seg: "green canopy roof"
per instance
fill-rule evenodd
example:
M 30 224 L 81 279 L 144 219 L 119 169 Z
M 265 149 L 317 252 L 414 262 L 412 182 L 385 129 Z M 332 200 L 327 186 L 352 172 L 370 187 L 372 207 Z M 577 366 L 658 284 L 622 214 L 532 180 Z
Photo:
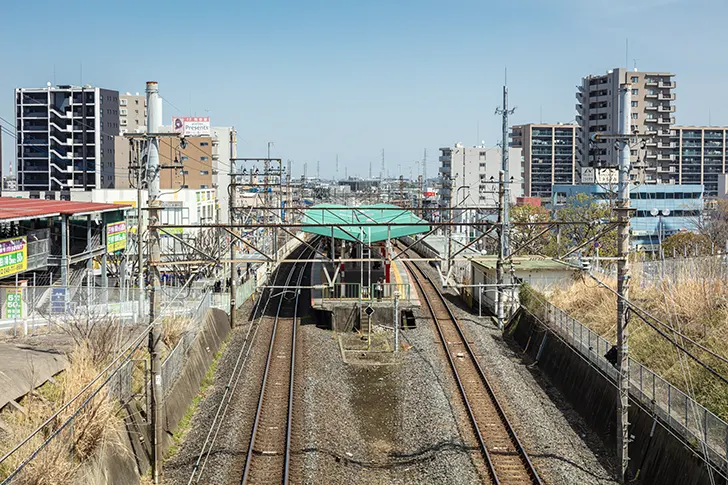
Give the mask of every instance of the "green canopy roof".
M 331 236 L 333 226 L 333 236 L 338 239 L 358 242 L 371 243 L 387 239 L 388 234 L 393 238 L 428 232 L 430 228 L 425 220 L 418 217 L 408 210 L 389 204 L 379 204 L 359 206 L 355 207 L 333 204 L 318 204 L 307 209 L 303 219 L 303 224 L 320 224 L 320 227 L 304 227 L 302 231 L 323 236 Z M 363 224 L 360 226 L 351 226 L 337 227 L 337 224 Z M 406 225 L 408 224 L 424 224 L 418 226 Z

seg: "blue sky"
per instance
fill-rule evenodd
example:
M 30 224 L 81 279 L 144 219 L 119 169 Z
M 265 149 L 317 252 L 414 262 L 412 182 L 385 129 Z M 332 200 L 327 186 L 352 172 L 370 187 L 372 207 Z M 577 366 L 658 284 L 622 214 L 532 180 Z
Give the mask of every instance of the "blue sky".
M 164 104 L 165 121 L 173 115 L 210 115 L 214 125 L 233 125 L 239 130 L 239 156 L 264 156 L 268 140 L 275 143 L 271 155 L 294 161 L 294 175 L 300 174 L 305 161 L 312 175 L 319 159 L 322 174 L 333 174 L 336 153 L 340 159 L 340 174 L 367 176 L 371 160 L 378 175 L 382 148 L 391 175 L 401 170 L 407 177 L 427 148 L 429 175 L 437 172 L 437 148 L 461 141 L 471 146 L 481 139 L 490 147 L 499 142 L 500 120 L 492 113 L 500 105 L 504 71 L 507 66 L 511 105 L 518 107 L 511 122 L 571 122 L 575 116 L 575 87 L 582 76 L 637 62 L 638 69 L 675 72 L 678 124 L 728 124 L 728 64 L 726 60 L 728 3 L 723 0 L 612 0 L 596 5 L 589 0 L 427 1 L 232 1 L 65 1 L 40 0 L 35 2 L 5 2 L 0 22 L 0 117 L 13 122 L 13 88 L 43 86 L 50 80 L 65 85 L 82 83 L 131 92 L 144 92 L 145 80 L 158 80 L 161 94 L 172 104 Z M 3 134 L 5 166 L 13 155 L 13 138 Z M 625 39 L 629 39 L 629 55 L 625 51 Z

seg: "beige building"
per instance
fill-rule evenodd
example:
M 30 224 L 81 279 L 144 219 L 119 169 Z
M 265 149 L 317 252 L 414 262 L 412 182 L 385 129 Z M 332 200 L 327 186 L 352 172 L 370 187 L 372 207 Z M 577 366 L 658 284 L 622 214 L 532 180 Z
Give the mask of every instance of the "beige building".
M 552 184 L 573 184 L 578 180 L 579 166 L 577 159 L 577 126 L 566 124 L 525 124 L 513 126 L 511 134 L 511 147 L 522 149 L 523 158 L 521 170 L 523 178 L 523 194 L 527 197 L 539 197 L 547 199 L 551 198 Z
M 147 117 L 146 96 L 144 95 L 126 93 L 119 96 L 119 117 L 120 133 L 123 134 L 128 132 L 132 133 L 137 132 L 146 132 Z
M 628 82 L 631 86 L 631 131 L 654 136 L 648 142 L 644 156 L 644 160 L 651 169 L 646 172 L 645 183 L 670 183 L 669 165 L 674 162 L 671 144 L 671 127 L 674 123 L 675 101 L 673 74 L 665 72 L 642 72 L 619 68 L 608 71 L 605 75 L 591 75 L 583 78 L 581 86 L 577 86 L 577 121 L 581 127 L 578 137 L 578 158 L 581 166 L 613 167 L 618 165 L 618 151 L 611 141 L 591 142 L 591 136 L 595 133 L 619 133 L 619 86 Z M 631 153 L 633 163 L 642 155 L 636 147 Z

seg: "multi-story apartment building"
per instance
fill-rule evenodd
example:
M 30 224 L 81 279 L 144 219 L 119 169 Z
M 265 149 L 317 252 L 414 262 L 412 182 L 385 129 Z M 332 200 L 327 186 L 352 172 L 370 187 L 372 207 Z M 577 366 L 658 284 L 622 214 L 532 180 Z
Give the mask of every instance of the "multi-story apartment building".
M 672 163 L 671 132 L 671 125 L 674 124 L 675 101 L 673 74 L 665 72 L 640 72 L 619 68 L 608 71 L 605 75 L 591 75 L 583 78 L 581 86 L 577 86 L 577 121 L 580 126 L 578 137 L 578 151 L 579 163 L 583 166 L 595 166 L 614 167 L 618 165 L 618 151 L 612 141 L 593 142 L 591 136 L 596 133 L 619 133 L 619 87 L 626 83 L 631 85 L 631 131 L 654 136 L 648 142 L 644 162 L 651 168 L 647 171 L 645 183 L 669 183 L 670 173 L 664 169 Z M 638 149 L 633 149 L 631 154 L 633 163 L 641 156 Z
M 471 207 L 475 206 L 494 207 L 497 202 L 498 195 L 497 191 L 499 174 L 501 167 L 501 148 L 471 147 L 465 147 L 458 143 L 453 147 L 440 148 L 440 167 L 439 171 L 442 184 L 440 191 L 440 201 L 442 208 L 459 204 Z M 509 174 L 512 179 L 510 195 L 513 204 L 523 193 L 521 167 L 522 163 L 522 150 L 518 148 L 509 148 Z
M 719 178 L 721 174 L 726 172 L 726 158 L 728 154 L 728 127 L 684 126 L 674 126 L 673 131 L 672 145 L 674 150 L 674 161 L 668 169 L 671 176 L 676 183 L 685 184 L 702 184 L 705 189 L 705 197 L 719 197 Z
M 59 85 L 45 88 L 16 88 L 15 93 L 16 123 L 17 130 L 16 143 L 18 190 L 25 191 L 91 190 L 95 188 L 113 188 L 115 183 L 114 154 L 114 137 L 119 134 L 119 96 L 117 91 L 88 86 Z
M 145 132 L 147 123 L 147 114 L 146 95 L 133 94 L 127 93 L 119 96 L 119 117 L 120 133 L 123 134 L 128 132 L 132 133 L 137 132 Z
M 526 124 L 513 126 L 511 134 L 511 147 L 521 149 L 523 156 L 522 174 L 523 178 L 523 194 L 527 197 L 537 197 L 550 199 L 553 184 L 572 184 L 577 181 L 580 168 L 577 159 L 577 126 L 565 124 Z

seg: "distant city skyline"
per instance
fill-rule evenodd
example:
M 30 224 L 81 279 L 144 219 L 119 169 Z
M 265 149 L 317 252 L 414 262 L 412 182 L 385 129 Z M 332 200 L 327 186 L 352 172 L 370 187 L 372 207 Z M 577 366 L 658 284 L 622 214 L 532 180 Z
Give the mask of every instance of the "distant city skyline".
M 5 68 L 0 81 L 0 117 L 14 123 L 13 90 L 17 87 L 44 87 L 47 81 L 56 84 L 87 84 L 130 93 L 143 92 L 146 80 L 159 80 L 165 121 L 175 115 L 211 116 L 212 124 L 237 127 L 240 156 L 265 156 L 268 141 L 274 141 L 271 156 L 294 160 L 293 175 L 300 176 L 307 161 L 310 169 L 320 160 L 322 176 L 333 177 L 338 153 L 340 174 L 368 176 L 370 160 L 378 176 L 382 148 L 391 174 L 421 158 L 424 147 L 428 152 L 428 176 L 436 175 L 438 148 L 460 142 L 472 147 L 484 139 L 486 147 L 500 143 L 500 119 L 492 113 L 501 102 L 501 88 L 507 67 L 511 104 L 517 107 L 510 124 L 572 122 L 575 118 L 575 87 L 584 76 L 622 67 L 676 73 L 676 122 L 680 125 L 728 125 L 728 97 L 720 96 L 728 78 L 728 69 L 720 61 L 728 36 L 721 24 L 728 13 L 728 4 L 715 0 L 618 0 L 601 5 L 578 1 L 540 2 L 525 0 L 494 5 L 487 2 L 371 2 L 354 4 L 323 1 L 308 3 L 277 1 L 254 4 L 226 1 L 204 7 L 209 15 L 196 15 L 201 5 L 186 0 L 175 2 L 173 12 L 162 2 L 150 5 L 138 0 L 117 4 L 101 4 L 84 0 L 75 1 L 74 20 L 86 28 L 65 30 L 59 22 L 67 6 L 44 0 L 37 4 L 12 3 L 5 6 L 0 60 Z M 159 16 L 154 33 L 144 32 L 151 22 L 126 22 L 122 30 L 108 28 L 122 9 L 147 20 Z M 4 174 L 14 158 L 14 139 L 3 133 Z M 636 19 L 638 15 L 651 19 L 638 28 L 623 19 Z M 31 15 L 35 28 L 29 32 L 26 23 L 13 21 Z M 669 46 L 659 38 L 669 32 Z M 57 48 L 58 39 L 71 48 Z M 152 46 L 150 55 L 139 54 Z

